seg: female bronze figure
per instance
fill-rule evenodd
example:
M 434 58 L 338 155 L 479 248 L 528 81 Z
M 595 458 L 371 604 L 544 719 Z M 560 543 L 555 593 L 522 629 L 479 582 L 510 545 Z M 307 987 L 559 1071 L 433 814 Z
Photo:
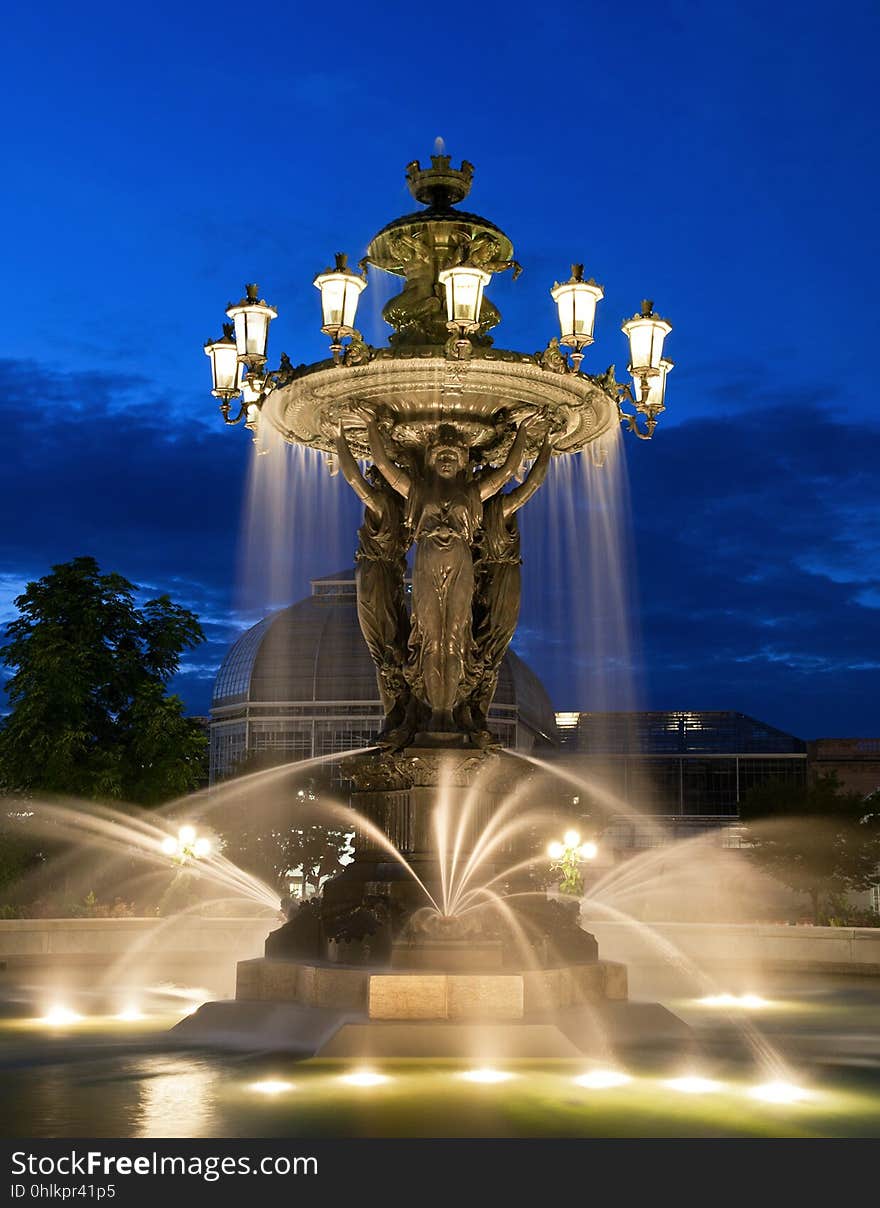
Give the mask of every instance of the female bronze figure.
M 351 452 L 341 424 L 335 441 L 341 471 L 365 506 L 364 520 L 360 529 L 355 572 L 358 617 L 362 633 L 377 671 L 377 681 L 386 716 L 380 740 L 401 725 L 406 715 L 411 693 L 404 674 L 410 625 L 406 607 L 404 586 L 407 553 L 411 540 L 405 521 L 403 502 L 376 467 L 371 467 L 365 477 Z
M 434 733 L 458 731 L 453 711 L 471 692 L 477 675 L 472 624 L 474 573 L 472 546 L 483 518 L 483 501 L 497 493 L 510 479 L 521 462 L 528 431 L 521 425 L 503 466 L 475 474 L 470 466 L 468 446 L 453 425 L 441 424 L 426 446 L 424 474 L 410 474 L 395 463 L 385 447 L 375 419 L 368 428 L 372 458 L 389 484 L 406 500 L 406 524 L 416 544 L 413 578 L 413 603 L 407 676 L 413 694 L 431 710 L 426 729 Z
M 547 473 L 552 450 L 549 431 L 537 457 L 522 485 L 508 492 L 499 491 L 485 502 L 481 528 L 477 541 L 475 564 L 474 636 L 479 668 L 478 679 L 461 715 L 481 746 L 492 740 L 487 728 L 488 711 L 495 694 L 501 663 L 516 629 L 521 602 L 521 572 L 520 537 L 516 514 L 541 486 Z

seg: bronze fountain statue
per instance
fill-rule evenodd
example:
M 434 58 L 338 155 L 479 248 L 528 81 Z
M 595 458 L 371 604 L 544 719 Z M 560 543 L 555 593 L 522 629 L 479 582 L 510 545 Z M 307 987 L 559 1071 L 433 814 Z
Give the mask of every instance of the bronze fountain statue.
M 437 869 L 445 857 L 434 823 L 439 785 L 462 806 L 456 853 L 472 851 L 513 784 L 522 785 L 529 766 L 498 751 L 488 718 L 504 656 L 516 629 L 520 605 L 522 563 L 517 514 L 544 482 L 553 458 L 579 453 L 624 422 L 640 439 L 649 439 L 664 408 L 666 377 L 673 364 L 661 356 L 670 325 L 648 303 L 622 326 L 630 341 L 632 386 L 616 382 L 613 365 L 596 377 L 580 371 L 603 289 L 573 264 L 571 279 L 552 288 L 561 330 L 541 351 L 531 354 L 496 348 L 491 333 L 502 317 L 482 293 L 497 272 L 521 273 L 510 239 L 495 223 L 458 207 L 470 191 L 474 168 L 466 161 L 454 169 L 447 155 L 433 155 L 430 167 L 409 163 L 406 182 L 421 209 L 392 220 L 372 238 L 357 273 L 342 255 L 316 279 L 332 358 L 296 367 L 285 354 L 278 370 L 266 371 L 267 330 L 276 313 L 250 284 L 246 297 L 226 310 L 235 327 L 207 346 L 224 420 L 245 423 L 258 435 L 264 426 L 332 458 L 365 507 L 355 561 L 358 617 L 373 662 L 385 717 L 374 750 L 345 759 L 352 803 L 371 826 L 358 826 L 355 862 L 324 888 L 319 926 L 325 936 L 344 936 L 363 926 L 368 934 L 406 937 L 404 961 L 421 960 L 427 943 L 424 921 L 406 931 L 429 897 L 442 903 Z M 392 329 L 387 346 L 369 346 L 353 322 L 368 270 L 402 278 L 402 288 L 383 306 L 383 317 Z M 559 917 L 547 924 L 577 965 L 596 961 L 595 940 Z M 454 927 L 439 906 L 441 927 L 431 942 L 474 946 L 473 926 Z M 406 586 L 408 557 L 413 546 L 411 601 Z M 548 917 L 548 901 L 538 894 L 535 908 Z M 236 417 L 229 413 L 240 393 L 244 397 Z M 389 845 L 407 862 L 389 860 Z M 380 958 L 395 961 L 392 944 Z
M 342 472 L 366 506 L 357 558 L 357 601 L 361 629 L 376 667 L 380 693 L 386 709 L 386 722 L 378 743 L 394 750 L 406 747 L 420 734 L 419 745 L 447 745 L 452 735 L 463 735 L 481 749 L 493 744 L 486 721 L 503 655 L 514 633 L 519 607 L 519 544 L 514 512 L 536 491 L 546 473 L 551 447 L 548 433 L 539 456 L 522 486 L 508 495 L 502 490 L 519 468 L 529 427 L 523 423 L 501 467 L 474 469 L 467 444 L 454 425 L 441 423 L 426 442 L 422 465 L 401 466 L 385 443 L 375 418 L 367 428 L 374 464 L 369 480 L 362 473 L 340 426 L 336 445 Z M 412 542 L 417 545 L 412 580 L 412 620 L 407 616 L 403 586 L 406 552 Z

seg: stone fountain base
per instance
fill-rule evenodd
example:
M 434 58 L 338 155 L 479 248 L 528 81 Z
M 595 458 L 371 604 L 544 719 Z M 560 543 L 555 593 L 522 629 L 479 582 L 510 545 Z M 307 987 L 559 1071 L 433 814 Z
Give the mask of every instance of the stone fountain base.
M 284 1047 L 284 1026 L 290 1027 L 290 1041 L 302 1054 L 322 1057 L 423 1058 L 473 1058 L 478 1054 L 524 1058 L 566 1058 L 591 1050 L 604 1051 L 609 1010 L 628 1007 L 626 967 L 615 962 L 600 961 L 554 968 L 514 971 L 485 967 L 486 953 L 475 953 L 484 964 L 470 969 L 458 949 L 454 968 L 395 968 L 395 962 L 382 969 L 317 962 L 264 958 L 238 962 L 235 1003 L 211 1005 L 228 1009 L 220 1016 L 226 1028 L 237 1019 L 246 1033 L 256 1020 L 272 1017 L 276 1044 Z M 218 1020 L 208 1015 L 200 1028 L 198 1016 L 181 1028 L 191 1036 L 212 1034 L 215 1041 L 223 1038 Z M 449 959 L 451 954 L 427 947 L 419 956 L 428 963 Z
M 658 1003 L 628 1002 L 626 967 L 615 962 L 601 961 L 536 970 L 427 970 L 342 966 L 336 963 L 263 958 L 238 963 L 236 1000 L 208 1003 L 175 1026 L 171 1036 L 181 1044 L 240 1050 L 289 1051 L 299 1058 L 358 1059 L 451 1059 L 469 1061 L 529 1059 L 576 1059 L 586 1054 L 601 1061 L 630 1047 L 672 1042 L 687 1046 L 691 1040 L 690 1028 Z
M 525 1020 L 540 1014 L 628 999 L 626 967 L 608 960 L 555 968 L 517 971 L 495 970 L 463 971 L 372 969 L 327 963 L 305 963 L 267 958 L 238 962 L 236 1000 L 253 1002 L 296 1003 L 303 1006 L 357 1013 L 368 1020 L 504 1021 Z

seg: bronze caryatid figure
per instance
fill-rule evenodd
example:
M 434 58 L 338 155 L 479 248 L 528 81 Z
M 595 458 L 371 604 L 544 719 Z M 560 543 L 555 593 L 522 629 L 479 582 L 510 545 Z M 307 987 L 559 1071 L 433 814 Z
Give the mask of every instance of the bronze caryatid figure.
M 346 479 L 365 506 L 364 520 L 358 534 L 359 542 L 356 558 L 357 611 L 361 630 L 377 671 L 377 681 L 386 716 L 385 725 L 379 736 L 382 741 L 405 722 L 411 695 L 405 674 L 410 624 L 405 597 L 406 556 L 412 539 L 405 522 L 403 501 L 374 465 L 363 475 L 349 447 L 341 424 L 336 443 L 340 469 Z
M 484 502 L 482 521 L 475 548 L 475 581 L 473 631 L 479 670 L 473 690 L 459 709 L 459 719 L 477 745 L 484 746 L 491 742 L 487 721 L 489 708 L 495 695 L 501 663 L 515 632 L 519 615 L 521 595 L 521 571 L 520 536 L 516 514 L 541 486 L 547 474 L 552 449 L 549 430 L 537 457 L 522 484 L 509 492 L 500 491 Z
M 465 735 L 478 747 L 490 743 L 485 721 L 501 661 L 514 630 L 519 608 L 519 551 L 514 514 L 540 486 L 551 453 L 548 439 L 523 486 L 505 495 L 502 490 L 520 466 L 529 433 L 526 423 L 520 426 L 502 466 L 477 469 L 472 465 L 468 443 L 455 426 L 441 422 L 428 438 L 421 467 L 412 458 L 405 468 L 387 447 L 374 417 L 367 428 L 374 466 L 368 478 L 361 473 L 340 426 L 337 445 L 341 470 L 366 506 L 357 559 L 358 610 L 363 633 L 375 664 L 387 720 L 379 743 L 395 747 L 408 745 L 418 729 L 439 741 Z M 403 586 L 406 551 L 415 542 L 411 620 L 407 619 Z M 516 576 L 505 570 L 515 544 Z

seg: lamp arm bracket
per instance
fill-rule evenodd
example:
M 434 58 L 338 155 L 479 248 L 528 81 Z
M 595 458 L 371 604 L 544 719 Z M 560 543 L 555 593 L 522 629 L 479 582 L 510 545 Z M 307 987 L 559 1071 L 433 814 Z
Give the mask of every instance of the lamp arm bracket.
M 617 404 L 619 421 L 626 424 L 629 431 L 642 440 L 651 440 L 657 421 L 649 416 L 645 420 L 646 431 L 642 431 L 638 424 L 640 413 L 630 414 L 623 410 L 622 399 L 618 398 Z M 623 397 L 629 396 L 630 401 L 632 401 L 632 393 L 628 385 L 620 389 Z
M 234 418 L 230 418 L 231 405 L 227 402 L 222 402 L 219 407 L 225 424 L 229 426 L 233 426 L 241 422 L 245 416 L 247 411 L 246 403 L 242 402 L 238 413 Z

